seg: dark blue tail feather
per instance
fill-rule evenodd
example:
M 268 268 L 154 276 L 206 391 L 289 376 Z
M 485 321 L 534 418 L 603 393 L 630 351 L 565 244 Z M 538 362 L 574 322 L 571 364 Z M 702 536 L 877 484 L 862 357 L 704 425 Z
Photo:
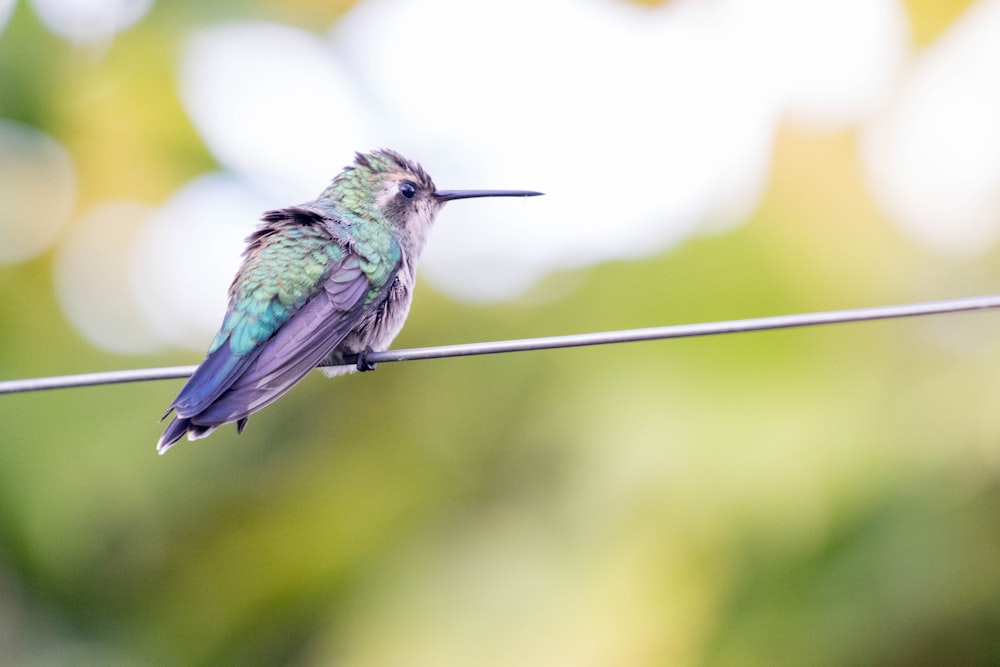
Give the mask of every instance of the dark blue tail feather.
M 164 431 L 159 440 L 157 446 L 157 450 L 159 454 L 163 454 L 186 434 L 191 424 L 190 419 L 181 417 L 174 417 Z
M 207 407 L 228 389 L 244 370 L 259 354 L 259 349 L 238 357 L 231 352 L 227 339 L 220 347 L 210 354 L 206 358 L 189 379 L 171 405 L 178 415 L 189 417 L 196 415 Z

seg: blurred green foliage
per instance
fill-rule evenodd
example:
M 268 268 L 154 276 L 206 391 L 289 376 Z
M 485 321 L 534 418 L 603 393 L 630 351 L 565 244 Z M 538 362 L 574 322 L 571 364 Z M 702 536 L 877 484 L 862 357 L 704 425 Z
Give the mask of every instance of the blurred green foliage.
M 152 383 L 0 397 L 0 664 L 138 665 L 277 664 L 326 665 L 995 664 L 1000 654 L 1000 319 L 989 313 L 748 335 L 381 366 L 377 373 L 330 380 L 315 376 L 252 421 L 239 439 L 232 428 L 157 458 L 158 419 L 179 383 Z M 397 347 L 626 328 L 990 293 L 1000 281 L 997 258 L 949 263 L 921 253 L 878 214 L 860 181 L 854 137 L 784 129 L 779 135 L 769 193 L 752 219 L 736 230 L 699 237 L 663 256 L 552 277 L 521 302 L 488 308 L 457 304 L 422 288 Z M 171 71 L 176 44 L 187 28 L 223 17 L 259 16 L 292 22 L 331 21 L 343 10 L 301 0 L 290 5 L 216 2 L 186 9 L 166 3 L 99 54 L 78 51 L 45 32 L 24 2 L 0 37 L 0 115 L 43 128 L 69 147 L 81 174 L 81 206 L 110 197 L 160 198 L 213 163 L 177 102 Z M 195 362 L 189 353 L 123 358 L 93 349 L 66 323 L 53 296 L 51 255 L 0 270 L 0 372 L 6 378 Z

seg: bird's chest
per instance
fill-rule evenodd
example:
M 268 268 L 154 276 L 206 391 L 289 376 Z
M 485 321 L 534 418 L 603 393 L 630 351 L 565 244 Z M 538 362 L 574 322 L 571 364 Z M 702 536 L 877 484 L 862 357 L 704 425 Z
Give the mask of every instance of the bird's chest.
M 413 274 L 404 267 L 396 275 L 383 295 L 360 321 L 358 326 L 343 341 L 341 348 L 353 352 L 358 352 L 370 346 L 374 350 L 380 351 L 386 349 L 402 328 L 409 310 L 412 299 L 414 280 Z
M 413 281 L 401 273 L 393 282 L 370 323 L 369 340 L 368 345 L 377 350 L 386 349 L 402 328 L 408 313 L 412 299 L 413 289 Z
M 321 364 L 323 373 L 330 377 L 355 370 L 353 366 L 345 360 L 369 348 L 375 351 L 383 351 L 387 349 L 404 324 L 412 297 L 412 276 L 408 279 L 401 274 L 395 279 L 383 298 L 362 317 L 358 324 L 341 342 Z

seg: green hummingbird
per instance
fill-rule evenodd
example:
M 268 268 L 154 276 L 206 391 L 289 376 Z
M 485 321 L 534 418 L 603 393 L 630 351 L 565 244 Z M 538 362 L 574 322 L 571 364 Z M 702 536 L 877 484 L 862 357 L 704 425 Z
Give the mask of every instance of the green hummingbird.
M 512 190 L 438 190 L 424 168 L 392 150 L 356 154 L 354 162 L 337 175 L 316 200 L 265 213 L 258 228 L 248 237 L 242 264 L 229 290 L 228 306 L 221 328 L 212 341 L 206 357 L 175 398 L 163 418 L 176 413 L 158 441 L 157 450 L 162 454 L 186 434 L 191 441 L 208 435 L 220 426 L 234 421 L 242 433 L 249 416 L 280 398 L 317 365 L 329 376 L 356 370 L 372 370 L 366 354 L 386 349 L 402 327 L 411 304 L 417 262 L 436 215 L 446 202 L 464 198 L 534 196 L 540 192 Z

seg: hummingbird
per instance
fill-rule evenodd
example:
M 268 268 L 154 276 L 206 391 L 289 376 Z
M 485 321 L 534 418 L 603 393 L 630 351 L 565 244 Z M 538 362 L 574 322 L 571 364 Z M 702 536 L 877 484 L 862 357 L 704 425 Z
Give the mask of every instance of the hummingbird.
M 482 197 L 528 197 L 543 193 L 518 190 L 438 190 L 424 168 L 394 151 L 383 149 L 358 154 L 313 201 L 264 213 L 257 229 L 247 238 L 242 263 L 230 287 L 226 313 L 204 359 L 180 391 L 161 420 L 175 413 L 156 446 L 161 455 L 187 434 L 189 441 L 206 437 L 221 425 L 235 422 L 238 434 L 244 430 L 249 416 L 277 400 L 317 366 L 329 376 L 374 369 L 366 355 L 386 349 L 403 326 L 411 304 L 417 262 L 437 214 L 448 201 Z

